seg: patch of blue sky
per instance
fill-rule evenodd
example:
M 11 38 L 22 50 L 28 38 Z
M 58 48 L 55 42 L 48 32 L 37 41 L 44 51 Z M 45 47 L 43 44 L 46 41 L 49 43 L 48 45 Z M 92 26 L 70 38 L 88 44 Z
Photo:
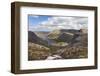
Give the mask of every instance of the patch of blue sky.
M 47 19 L 53 16 L 40 15 L 29 15 L 28 18 L 28 25 L 31 26 L 38 26 L 41 22 L 45 21 L 49 20 Z

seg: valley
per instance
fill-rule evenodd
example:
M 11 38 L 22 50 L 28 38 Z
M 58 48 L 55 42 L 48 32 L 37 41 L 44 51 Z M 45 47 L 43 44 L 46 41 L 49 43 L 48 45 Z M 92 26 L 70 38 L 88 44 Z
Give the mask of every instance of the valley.
M 29 55 L 28 60 L 50 60 L 65 59 L 74 59 L 87 58 L 88 56 L 88 38 L 87 29 L 82 29 L 78 30 L 72 29 L 59 29 L 61 30 L 45 31 L 28 31 L 28 57 Z

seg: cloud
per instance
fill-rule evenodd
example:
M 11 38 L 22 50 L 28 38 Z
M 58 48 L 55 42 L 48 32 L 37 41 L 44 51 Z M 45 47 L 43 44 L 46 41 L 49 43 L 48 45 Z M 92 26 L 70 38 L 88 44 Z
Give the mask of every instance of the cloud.
M 49 17 L 51 18 L 47 18 L 49 19 L 40 23 L 39 24 L 39 25 L 32 27 L 32 26 L 28 29 L 32 31 L 33 29 L 34 31 L 41 30 L 39 31 L 44 30 L 49 30 L 62 29 L 76 29 L 87 28 L 88 22 L 88 18 L 86 17 Z

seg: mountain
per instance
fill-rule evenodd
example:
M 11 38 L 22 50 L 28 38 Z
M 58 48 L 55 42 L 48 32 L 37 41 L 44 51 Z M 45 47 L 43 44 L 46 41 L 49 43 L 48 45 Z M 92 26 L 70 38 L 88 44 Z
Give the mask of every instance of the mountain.
M 74 35 L 74 34 L 67 32 L 65 33 L 63 33 L 60 35 L 59 36 L 57 39 L 59 41 L 65 42 L 69 43 L 72 39 Z
M 34 31 L 35 34 L 40 38 L 44 40 L 45 40 L 49 32 L 43 31 Z
M 70 42 L 71 38 L 72 39 L 74 35 L 71 31 L 70 33 L 71 30 L 64 30 L 66 29 L 62 30 L 63 29 L 59 30 L 55 30 L 48 34 L 48 38 L 51 39 L 56 40 L 58 42 Z M 75 33 L 75 32 L 74 31 L 74 33 Z
M 48 38 L 51 39 L 57 39 L 61 33 L 61 31 L 59 30 L 55 30 L 51 31 L 48 35 Z
M 78 34 L 80 35 L 75 34 L 71 42 L 71 45 L 74 46 L 80 46 L 87 47 L 88 45 L 88 34 L 82 33 L 83 34 Z
M 58 38 L 60 34 L 61 35 L 64 34 L 71 35 L 76 34 L 80 32 L 80 30 L 70 29 L 62 29 L 58 30 L 54 30 L 48 34 L 48 37 L 52 39 Z
M 66 43 L 72 46 L 72 45 L 75 46 L 87 46 L 87 37 L 88 39 L 87 33 L 87 29 L 82 29 L 78 30 L 72 29 L 62 29 L 58 30 L 55 30 L 49 33 L 48 35 L 48 39 L 54 40 L 52 41 L 56 43 L 51 43 L 54 45 L 59 45 L 60 42 L 60 47 L 62 43 L 62 45 Z
M 80 30 L 72 29 L 62 29 L 59 31 L 63 32 L 67 32 L 75 34 L 80 32 Z
M 33 32 L 32 31 L 28 31 L 28 42 L 30 42 L 38 44 L 47 45 L 47 41 L 40 38 Z
M 28 42 L 33 42 L 37 43 L 39 39 L 35 33 L 31 31 L 28 31 Z

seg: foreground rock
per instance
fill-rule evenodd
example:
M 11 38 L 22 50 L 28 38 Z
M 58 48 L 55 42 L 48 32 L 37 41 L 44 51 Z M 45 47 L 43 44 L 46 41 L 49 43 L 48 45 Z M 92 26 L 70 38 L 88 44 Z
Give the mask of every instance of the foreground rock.
M 66 47 L 66 48 L 58 50 L 57 53 L 59 55 L 64 59 L 72 59 L 83 58 L 87 58 L 88 52 L 88 51 L 87 47 Z
M 29 49 L 28 54 L 29 57 L 27 58 L 30 60 L 45 60 L 50 54 L 51 56 L 50 51 L 50 49 L 42 45 L 37 44 L 33 43 L 29 43 L 28 48 L 29 46 L 28 51 Z

